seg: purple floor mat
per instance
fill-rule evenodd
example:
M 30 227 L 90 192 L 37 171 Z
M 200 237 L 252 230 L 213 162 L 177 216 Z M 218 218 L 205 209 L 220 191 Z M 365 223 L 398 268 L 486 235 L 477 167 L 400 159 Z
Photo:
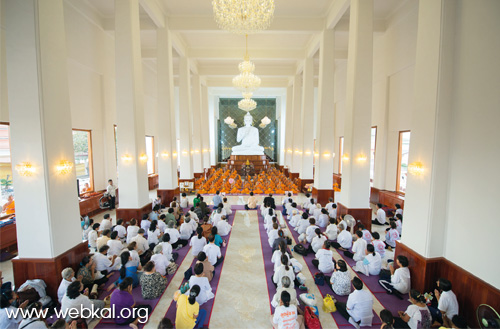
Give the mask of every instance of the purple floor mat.
M 223 267 L 225 260 L 220 265 L 215 268 L 215 274 L 210 282 L 212 288 L 212 292 L 216 295 Z M 203 304 L 200 308 L 206 310 L 208 314 L 203 327 L 208 328 L 210 321 L 214 303 L 215 297 Z M 170 319 L 175 324 L 176 312 L 176 302 L 173 301 L 166 312 L 165 317 Z M 232 225 L 234 224 L 235 210 L 240 210 L 236 207 L 240 206 L 232 206 L 231 208 L 233 211 L 232 215 L 229 216 L 228 222 Z M 229 244 L 232 230 L 229 235 L 225 238 L 227 242 L 226 248 L 221 248 L 221 254 L 225 257 Z M 196 260 L 195 258 L 191 265 L 192 268 L 196 261 Z M 183 280 L 179 288 L 187 281 Z M 242 206 L 244 210 L 244 206 Z

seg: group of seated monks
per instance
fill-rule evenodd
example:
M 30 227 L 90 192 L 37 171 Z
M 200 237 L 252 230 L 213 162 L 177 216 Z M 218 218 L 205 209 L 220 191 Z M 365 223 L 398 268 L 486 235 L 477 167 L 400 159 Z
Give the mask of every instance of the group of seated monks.
M 261 171 L 258 175 L 242 177 L 234 170 L 219 168 L 210 171 L 208 179 L 201 178 L 195 181 L 195 188 L 199 194 L 214 194 L 218 191 L 229 194 L 248 194 L 252 192 L 255 194 L 281 194 L 290 191 L 294 193 L 299 193 L 298 185 L 280 171 L 273 167 L 267 171 Z

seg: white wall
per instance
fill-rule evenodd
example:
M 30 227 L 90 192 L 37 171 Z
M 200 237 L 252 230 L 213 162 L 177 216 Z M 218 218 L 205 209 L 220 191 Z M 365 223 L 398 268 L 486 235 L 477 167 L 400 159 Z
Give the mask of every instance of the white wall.
M 5 44 L 5 23 L 4 10 L 2 10 L 2 2 L 0 5 L 0 122 L 7 122 L 9 121 L 7 89 L 6 60 L 5 51 L 6 53 Z
M 496 237 L 500 228 L 500 224 L 496 210 L 500 197 L 499 189 L 500 183 L 499 165 L 500 161 L 500 67 L 498 61 L 500 50 L 500 39 L 497 34 L 500 29 L 500 1 L 481 1 L 481 7 L 476 2 L 460 1 L 457 5 L 453 97 L 452 126 L 448 197 L 447 235 L 444 256 L 451 261 L 496 287 L 500 289 L 500 263 L 496 252 L 498 244 Z

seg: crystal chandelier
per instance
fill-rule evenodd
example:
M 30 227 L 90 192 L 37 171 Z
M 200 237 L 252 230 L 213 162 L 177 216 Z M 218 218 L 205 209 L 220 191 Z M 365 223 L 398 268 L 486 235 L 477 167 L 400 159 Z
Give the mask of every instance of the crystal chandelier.
M 244 93 L 251 93 L 260 87 L 261 79 L 253 73 L 255 69 L 255 64 L 249 60 L 248 49 L 248 35 L 246 35 L 246 52 L 245 57 L 243 62 L 239 63 L 239 66 L 238 66 L 240 73 L 239 75 L 233 78 L 233 86 L 237 89 Z
M 260 123 L 259 127 L 264 128 L 271 123 L 271 121 L 266 115 L 261 121 L 261 125 Z
M 215 21 L 220 28 L 229 32 L 239 34 L 253 34 L 269 28 L 270 25 L 273 18 L 275 6 L 274 4 L 274 0 L 213 0 L 212 3 Z
M 252 98 L 251 100 L 252 94 L 253 93 L 243 93 L 244 99 L 240 100 L 238 103 L 238 108 L 240 109 L 248 112 L 256 108 L 257 104 Z

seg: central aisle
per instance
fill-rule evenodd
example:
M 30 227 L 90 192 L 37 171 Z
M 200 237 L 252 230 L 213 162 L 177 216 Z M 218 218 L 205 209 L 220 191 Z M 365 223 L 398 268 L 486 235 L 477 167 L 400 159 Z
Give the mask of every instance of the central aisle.
M 237 211 L 225 260 L 223 266 L 221 277 L 210 322 L 210 328 L 263 328 L 270 327 L 269 317 L 270 311 L 270 306 L 260 241 L 258 222 L 256 211 Z

